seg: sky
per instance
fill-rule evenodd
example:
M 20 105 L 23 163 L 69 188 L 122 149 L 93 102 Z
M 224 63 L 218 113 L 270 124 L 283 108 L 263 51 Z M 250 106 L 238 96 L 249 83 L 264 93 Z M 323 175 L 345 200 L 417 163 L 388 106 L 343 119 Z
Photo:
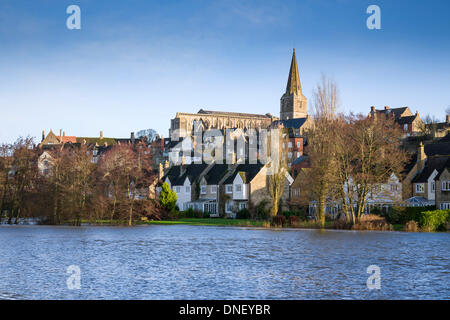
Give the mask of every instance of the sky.
M 106 137 L 130 137 L 130 132 L 150 128 L 167 137 L 171 119 L 179 112 L 196 112 L 203 109 L 279 115 L 280 98 L 285 90 L 293 50 L 295 46 L 303 92 L 309 102 L 308 107 L 311 112 L 313 90 L 323 74 L 337 82 L 340 96 L 340 111 L 367 114 L 373 104 L 376 108 L 409 106 L 412 112 L 418 111 L 422 118 L 428 114 L 444 121 L 445 109 L 450 106 L 450 1 L 355 0 L 255 1 L 222 0 L 162 1 L 137 0 L 117 1 L 91 0 L 0 0 L 0 142 L 12 142 L 20 136 L 34 136 L 39 142 L 42 130 L 58 133 L 61 128 L 70 136 L 98 136 L 101 129 Z M 66 25 L 68 6 L 74 4 L 81 8 L 81 30 L 69 30 Z M 368 5 L 379 5 L 381 12 L 381 29 L 369 30 L 366 25 Z

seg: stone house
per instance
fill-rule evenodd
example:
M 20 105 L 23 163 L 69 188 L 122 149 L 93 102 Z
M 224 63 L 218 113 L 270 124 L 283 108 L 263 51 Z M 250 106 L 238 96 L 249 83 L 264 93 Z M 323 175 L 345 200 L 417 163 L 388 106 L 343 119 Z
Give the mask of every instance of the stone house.
M 436 208 L 442 210 L 450 210 L 450 158 L 445 164 L 438 174 L 435 178 L 436 188 Z
M 405 133 L 406 136 L 411 136 L 419 134 L 423 125 L 423 121 L 421 120 L 417 111 L 414 115 L 409 108 L 410 107 L 390 108 L 389 106 L 385 106 L 384 109 L 376 109 L 373 105 L 369 114 L 369 117 L 374 118 L 378 118 L 382 117 L 389 118 L 393 118 L 396 123 L 399 124 Z

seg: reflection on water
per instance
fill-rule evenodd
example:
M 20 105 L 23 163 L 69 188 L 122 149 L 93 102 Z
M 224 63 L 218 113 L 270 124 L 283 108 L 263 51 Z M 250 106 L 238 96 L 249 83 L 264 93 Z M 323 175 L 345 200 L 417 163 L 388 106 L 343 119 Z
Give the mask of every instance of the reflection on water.
M 0 299 L 416 299 L 450 299 L 449 247 L 450 233 L 414 233 L 298 230 L 290 231 L 256 230 L 239 228 L 192 226 L 142 226 L 130 228 L 112 227 L 94 227 L 0 226 Z M 369 290 L 365 284 L 369 275 L 365 272 L 369 265 L 378 265 L 381 269 L 381 290 Z M 66 283 L 68 276 L 66 268 L 71 265 L 78 265 L 81 269 L 81 290 L 68 290 Z

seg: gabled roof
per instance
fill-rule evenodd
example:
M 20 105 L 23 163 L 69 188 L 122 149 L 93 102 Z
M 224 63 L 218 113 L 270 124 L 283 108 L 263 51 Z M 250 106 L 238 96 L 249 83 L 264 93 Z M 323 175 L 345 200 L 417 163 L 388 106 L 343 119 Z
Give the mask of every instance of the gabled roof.
M 173 166 L 169 169 L 168 173 L 163 176 L 162 180 L 164 181 L 168 177 L 172 186 L 176 186 L 183 185 L 187 177 L 191 183 L 191 184 L 200 178 L 202 172 L 207 168 L 208 164 L 191 164 L 185 166 L 185 172 L 180 176 L 181 170 L 181 165 Z
M 431 175 L 436 169 L 439 173 L 450 158 L 449 156 L 434 156 L 432 157 L 428 157 L 425 163 L 425 165 L 423 169 L 420 173 L 416 175 L 412 181 L 412 183 L 426 183 Z
M 228 171 L 229 167 L 227 164 L 214 164 L 212 168 L 204 175 L 205 180 L 208 185 L 215 185 L 219 184 L 219 181 L 225 176 Z
M 232 184 L 237 174 L 239 174 L 241 177 L 244 183 L 246 184 L 252 181 L 254 177 L 258 174 L 263 167 L 265 165 L 258 163 L 256 164 L 239 164 L 234 171 L 223 183 L 226 184 Z
M 449 158 L 439 171 L 437 177 L 436 175 L 435 180 L 439 180 L 441 175 L 444 171 L 446 168 L 450 173 L 450 156 Z

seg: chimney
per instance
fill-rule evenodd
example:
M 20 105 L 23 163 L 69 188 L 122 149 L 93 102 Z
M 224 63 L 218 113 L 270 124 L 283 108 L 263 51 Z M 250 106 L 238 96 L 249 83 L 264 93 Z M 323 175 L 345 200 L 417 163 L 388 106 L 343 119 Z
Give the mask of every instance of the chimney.
M 417 111 L 416 110 L 415 116 L 418 117 L 419 116 L 419 112 Z
M 182 176 L 186 171 L 186 160 L 185 156 L 182 156 L 180 170 L 180 176 Z
M 160 163 L 159 166 L 159 179 L 163 179 L 162 178 L 164 175 L 164 169 L 162 163 Z
M 417 163 L 419 163 L 419 169 L 420 171 L 423 167 L 424 162 L 427 158 L 427 157 L 424 151 L 424 147 L 423 142 L 420 142 L 418 149 L 417 158 Z
M 375 112 L 375 107 L 373 106 L 371 106 L 371 112 Z
M 164 165 L 164 169 L 168 169 L 170 164 L 169 165 L 169 161 L 165 160 Z
M 135 141 L 135 137 L 134 132 L 131 132 L 131 142 L 133 145 Z
M 60 129 L 60 139 L 62 136 L 62 129 Z
M 65 131 L 63 131 L 63 137 L 65 137 Z
M 45 138 L 45 130 L 43 130 L 42 133 L 42 142 Z
M 100 139 L 103 139 L 103 132 L 101 129 L 100 134 Z
M 389 110 L 391 108 L 388 106 L 384 106 L 384 110 Z
M 447 114 L 446 117 L 446 123 L 449 124 L 450 124 L 450 115 Z

